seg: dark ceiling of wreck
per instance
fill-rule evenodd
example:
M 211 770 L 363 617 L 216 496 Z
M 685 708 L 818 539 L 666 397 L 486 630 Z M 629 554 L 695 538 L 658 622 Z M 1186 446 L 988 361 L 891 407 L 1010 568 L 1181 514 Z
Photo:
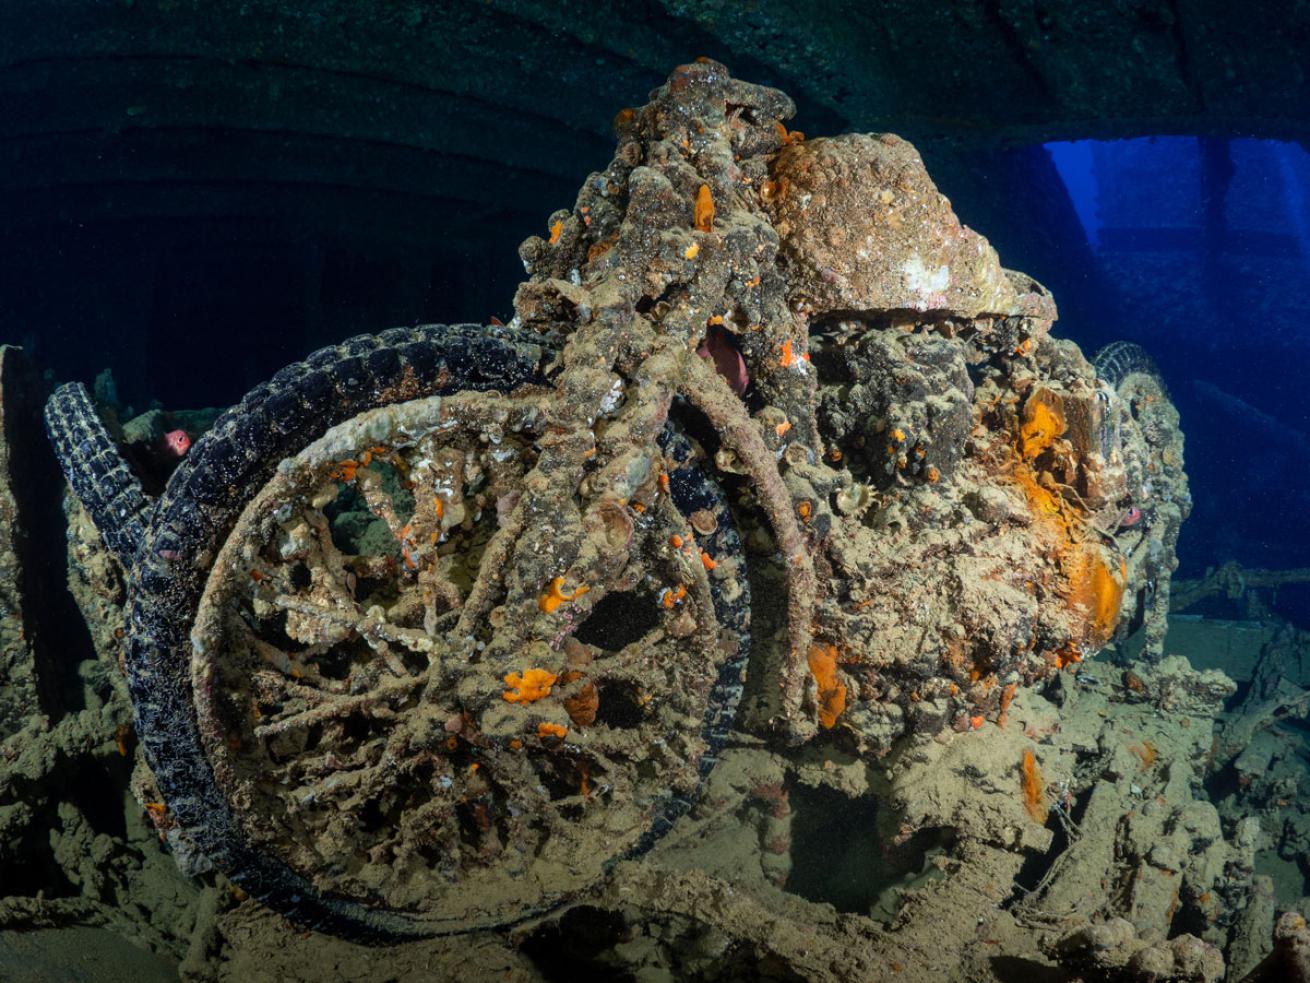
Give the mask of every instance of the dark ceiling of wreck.
M 996 0 L 803 3 L 796 0 L 647 0 L 640 2 L 329 0 L 8 0 L 0 6 L 0 234 L 8 258 L 0 278 L 0 341 L 46 336 L 48 353 L 71 341 L 70 324 L 99 325 L 119 339 L 113 352 L 80 347 L 85 362 L 59 365 L 65 375 L 112 363 L 130 391 L 160 374 L 160 341 L 229 323 L 227 338 L 276 359 L 349 332 L 398 322 L 506 317 L 519 268 L 513 247 L 554 209 L 571 203 L 582 178 L 611 154 L 610 119 L 622 105 L 642 102 L 673 66 L 700 54 L 720 59 L 739 76 L 785 88 L 798 102 L 797 126 L 812 133 L 891 129 L 913 140 L 964 219 L 992 238 L 1006 262 L 1049 280 L 1059 296 L 1088 289 L 1087 281 L 1059 282 L 1081 260 L 1065 231 L 1076 220 L 1046 155 L 1022 151 L 1053 139 L 1182 133 L 1304 139 L 1310 128 L 1307 70 L 1310 3 L 1215 0 Z M 1009 247 L 1005 230 L 1023 225 L 1052 231 Z M 253 363 L 240 370 L 260 377 L 269 367 Z

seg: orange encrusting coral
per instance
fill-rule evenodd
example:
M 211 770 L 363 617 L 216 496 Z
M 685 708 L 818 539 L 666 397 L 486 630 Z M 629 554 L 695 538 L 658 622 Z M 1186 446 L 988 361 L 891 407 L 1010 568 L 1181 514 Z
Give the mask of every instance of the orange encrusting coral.
M 781 347 L 781 354 L 779 363 L 782 367 L 787 368 L 794 364 L 795 360 L 792 341 L 789 337 L 783 343 Z
M 686 585 L 679 584 L 674 588 L 664 588 L 661 592 L 659 599 L 661 606 L 666 609 L 671 609 L 681 604 L 687 595 Z
M 1061 397 L 1049 389 L 1037 388 L 1028 398 L 1024 406 L 1024 421 L 1019 432 L 1023 457 L 1030 461 L 1037 457 L 1065 432 L 1067 425 Z
M 788 146 L 802 143 L 805 139 L 805 133 L 797 130 L 788 131 L 783 123 L 775 121 L 774 126 L 777 133 L 783 145 Z
M 838 649 L 832 644 L 813 643 L 809 648 L 807 658 L 809 669 L 817 684 L 817 699 L 819 720 L 823 729 L 831 729 L 845 709 L 847 690 L 845 685 L 838 678 L 836 657 Z
M 1041 825 L 1045 825 L 1049 808 L 1047 801 L 1045 786 L 1032 751 L 1024 750 L 1022 762 L 1022 786 L 1025 808 L 1032 819 Z
M 530 703 L 541 699 L 548 695 L 557 679 L 557 675 L 546 670 L 538 668 L 529 668 L 524 673 L 512 672 L 504 676 L 504 682 L 508 689 L 502 694 L 505 701 L 512 703 Z
M 715 208 L 710 188 L 705 183 L 699 187 L 694 206 L 694 228 L 701 232 L 711 232 L 715 213 Z
M 1057 668 L 1080 660 L 1082 647 L 1099 648 L 1111 638 L 1117 625 L 1126 579 L 1126 567 L 1120 562 L 1120 574 L 1116 577 L 1101 546 L 1092 541 L 1082 542 L 1086 521 L 1081 510 L 1065 502 L 1058 493 L 1040 483 L 1033 469 L 1025 463 L 1019 463 L 1013 468 L 1012 479 L 1027 500 L 1035 529 L 1058 561 L 1063 583 L 1058 589 L 1079 621 L 1066 652 L 1056 658 Z
M 1110 639 L 1118 622 L 1124 587 L 1123 579 L 1116 577 L 1102 555 L 1100 547 L 1087 543 L 1067 551 L 1063 558 L 1069 585 L 1069 599 L 1072 604 L 1082 609 L 1087 615 L 1087 641 L 1094 646 L 1103 645 Z
M 567 728 L 563 725 L 547 722 L 540 722 L 537 727 L 537 736 L 544 739 L 548 737 L 562 739 L 567 733 Z
M 573 600 L 590 590 L 589 586 L 583 585 L 570 592 L 563 591 L 564 577 L 560 576 L 553 579 L 545 592 L 539 597 L 538 602 L 539 609 L 545 613 L 552 613 L 565 601 Z
M 1011 682 L 1005 686 L 1000 699 L 999 711 L 996 723 L 998 727 L 1004 728 L 1007 722 L 1009 709 L 1017 690 L 1017 682 Z
M 356 480 L 357 474 L 357 469 L 361 467 L 361 463 L 353 459 L 346 459 L 339 462 L 336 468 L 329 472 L 329 479 L 336 481 L 352 482 Z M 366 460 L 364 466 L 368 465 Z
M 1014 469 L 1013 477 L 1026 499 L 1037 524 L 1048 531 L 1056 534 L 1062 538 L 1068 538 L 1068 524 L 1061 514 L 1060 499 L 1056 494 L 1039 484 L 1031 469 L 1026 466 L 1019 466 Z
M 1078 646 L 1071 642 L 1057 650 L 1045 653 L 1046 658 L 1058 671 L 1072 665 L 1082 662 L 1082 653 Z
M 1156 749 L 1152 743 L 1144 740 L 1139 744 L 1130 745 L 1128 750 L 1140 759 L 1142 770 L 1147 770 L 1151 768 L 1155 762 L 1157 757 L 1157 753 Z

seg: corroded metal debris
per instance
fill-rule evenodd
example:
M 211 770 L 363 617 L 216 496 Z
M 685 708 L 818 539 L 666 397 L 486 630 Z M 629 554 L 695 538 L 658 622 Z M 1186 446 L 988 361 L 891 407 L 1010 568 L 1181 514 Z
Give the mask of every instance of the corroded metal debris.
M 517 293 L 518 326 L 564 335 L 588 365 L 608 364 L 621 383 L 659 373 L 707 417 L 720 443 L 714 459 L 721 470 L 743 474 L 778 553 L 789 616 L 786 643 L 758 638 L 755 671 L 764 677 L 750 720 L 796 741 L 838 724 L 865 747 L 882 751 L 903 734 L 966 728 L 996 714 L 1015 687 L 1039 681 L 1095 652 L 1145 606 L 1156 649 L 1178 527 L 1189 508 L 1176 416 L 1162 388 L 1143 372 L 1103 381 L 1074 345 L 1048 336 L 1057 312 L 1047 291 L 1026 276 L 1004 270 L 987 241 L 959 223 L 910 145 L 891 135 L 805 139 L 784 124 L 793 111 L 785 95 L 732 80 L 722 65 L 704 61 L 679 68 L 646 106 L 616 118 L 619 147 L 611 166 L 586 181 L 573 209 L 551 215 L 551 236 L 527 241 L 521 251 L 531 279 Z M 711 343 L 738 350 L 751 387 L 741 396 L 685 354 Z M 652 401 L 658 386 L 637 390 Z

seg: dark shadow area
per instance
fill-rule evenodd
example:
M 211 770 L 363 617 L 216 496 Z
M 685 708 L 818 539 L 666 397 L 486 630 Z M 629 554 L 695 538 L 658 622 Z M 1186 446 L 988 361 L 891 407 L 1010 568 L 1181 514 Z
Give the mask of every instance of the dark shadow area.
M 122 791 L 130 777 L 130 767 L 125 766 L 120 768 L 110 768 L 85 758 L 80 766 L 68 775 L 69 782 L 67 798 L 77 807 L 97 833 L 103 833 L 121 840 L 126 839 L 127 833 L 123 802 Z
M 1057 859 L 1070 845 L 1068 832 L 1052 810 L 1048 815 L 1046 827 L 1054 833 L 1050 849 L 1040 854 L 1029 852 L 1015 877 L 1015 891 L 1011 898 L 1021 898 L 1023 893 L 1034 890 L 1050 870 Z M 1081 820 L 1089 804 L 1092 790 L 1089 788 L 1074 799 L 1069 815 L 1075 825 Z
M 523 272 L 515 254 L 517 239 L 532 230 L 525 216 L 503 223 L 504 241 L 454 243 L 440 236 L 419 240 L 399 215 L 390 231 L 353 232 L 336 229 L 331 199 L 310 203 L 325 214 L 277 214 L 290 203 L 276 198 L 264 220 L 238 215 L 169 222 L 149 220 L 57 226 L 7 238 L 0 229 L 0 326 L 0 340 L 21 344 L 61 380 L 78 379 L 88 383 L 105 368 L 111 369 L 121 403 L 139 412 L 156 403 L 172 409 L 229 405 L 279 369 L 315 349 L 356 334 L 427 321 L 485 323 L 494 314 L 507 318 L 514 287 Z M 420 200 L 396 207 L 431 210 L 433 223 L 446 212 Z
M 886 906 L 885 892 L 925 871 L 928 855 L 944 846 L 941 831 L 923 830 L 899 847 L 882 843 L 878 835 L 878 802 L 873 795 L 853 801 L 834 789 L 797 785 L 788 789 L 792 813 L 791 872 L 783 889 L 811 901 L 829 903 L 839 911 L 868 915 L 882 903 Z
M 559 983 L 594 980 L 603 983 L 635 983 L 640 979 L 665 978 L 700 983 L 804 983 L 804 978 L 784 965 L 780 959 L 740 941 L 723 948 L 721 935 L 681 916 L 668 916 L 667 930 L 658 937 L 649 937 L 620 914 L 584 905 L 570 909 L 557 919 L 542 925 L 529 934 L 519 949 L 549 981 Z M 632 964 L 631 954 L 617 955 L 611 950 L 626 943 L 645 947 L 643 975 L 615 967 Z
M 1034 960 L 1011 956 L 996 956 L 989 959 L 989 964 L 997 979 L 1003 983 L 1065 983 L 1072 978 L 1070 974 L 1058 967 L 1049 966 Z
M 5 409 L 6 442 L 9 449 L 12 489 L 19 512 L 14 525 L 21 580 L 19 593 L 27 605 L 24 616 L 27 641 L 33 649 L 38 697 L 43 711 L 49 715 L 52 723 L 86 706 L 83 685 L 77 671 L 78 662 L 96 658 L 90 634 L 68 586 L 68 565 L 65 515 L 60 507 L 66 486 L 45 433 L 41 412 L 48 387 L 36 378 L 29 359 L 19 358 L 14 363 L 18 371 L 6 380 Z
M 1207 774 L 1204 781 L 1205 792 L 1211 802 L 1220 802 L 1232 795 L 1236 795 L 1240 790 L 1239 779 L 1240 777 L 1234 762 L 1230 761 L 1223 767 Z
M 1168 937 L 1172 939 L 1184 935 L 1193 935 L 1200 938 L 1210 925 L 1210 921 L 1205 912 L 1195 904 L 1189 902 L 1180 904 L 1179 909 L 1170 923 Z
M 596 722 L 618 729 L 627 729 L 639 726 L 645 716 L 640 692 L 637 686 L 630 681 L 620 680 L 603 681 L 598 687 L 598 698 L 599 704 L 596 715 Z
M 645 591 L 617 591 L 605 595 L 595 606 L 574 634 L 578 641 L 612 652 L 617 652 L 627 645 L 639 641 L 659 624 L 661 610 L 657 598 Z
M 520 947 L 522 952 L 548 980 L 560 982 L 587 979 L 625 983 L 636 979 L 631 973 L 618 973 L 600 958 L 608 949 L 633 937 L 633 931 L 619 913 L 582 905 L 567 911 L 557 919 L 544 924 L 528 935 Z

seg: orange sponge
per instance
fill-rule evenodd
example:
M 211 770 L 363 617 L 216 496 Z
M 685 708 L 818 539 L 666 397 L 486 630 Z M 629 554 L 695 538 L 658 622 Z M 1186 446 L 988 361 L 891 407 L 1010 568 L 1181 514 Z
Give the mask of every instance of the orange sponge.
M 839 680 L 836 661 L 837 651 L 835 645 L 814 643 L 809 648 L 807 658 L 809 668 L 816 681 L 818 690 L 818 708 L 820 724 L 825 729 L 830 729 L 845 709 L 847 689 Z
M 693 220 L 695 229 L 702 232 L 708 232 L 712 230 L 715 212 L 715 208 L 711 191 L 708 185 L 702 184 L 699 188 L 695 202 Z
M 1115 575 L 1103 557 L 1101 549 L 1094 544 L 1086 543 L 1067 551 L 1065 556 L 1071 603 L 1083 611 L 1087 619 L 1087 641 L 1093 646 L 1103 645 L 1110 639 L 1118 622 L 1124 589 L 1124 580 Z
M 1065 432 L 1067 425 L 1061 397 L 1050 389 L 1040 388 L 1034 390 L 1024 405 L 1024 420 L 1020 432 L 1023 458 L 1032 461 Z
M 1022 785 L 1025 807 L 1032 819 L 1041 825 L 1045 825 L 1049 809 L 1044 782 L 1031 750 L 1024 750 L 1022 762 Z
M 524 673 L 512 672 L 504 676 L 504 682 L 508 689 L 502 694 L 505 701 L 512 703 L 531 703 L 547 696 L 558 677 L 549 671 L 538 668 L 529 668 Z

